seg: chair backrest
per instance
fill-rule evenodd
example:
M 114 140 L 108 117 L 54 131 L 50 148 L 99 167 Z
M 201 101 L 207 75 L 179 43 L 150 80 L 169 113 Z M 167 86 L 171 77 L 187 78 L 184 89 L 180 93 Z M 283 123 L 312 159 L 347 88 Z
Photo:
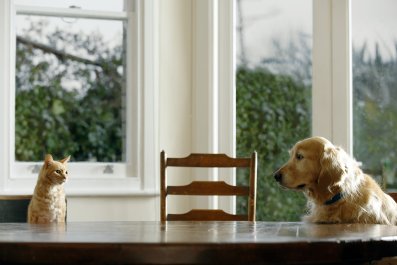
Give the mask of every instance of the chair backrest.
M 0 198 L 0 223 L 11 222 L 27 222 L 27 214 L 28 206 L 30 202 L 32 195 L 2 195 Z
M 174 221 L 179 220 L 202 221 L 255 221 L 256 203 L 256 195 L 257 153 L 253 152 L 250 158 L 232 158 L 224 154 L 211 154 L 195 153 L 183 158 L 174 158 L 168 157 L 163 150 L 160 155 L 161 198 L 161 221 Z M 230 185 L 222 181 L 192 181 L 189 185 L 175 186 L 167 186 L 167 167 L 185 167 L 208 168 L 246 168 L 249 173 L 249 186 L 238 186 Z M 179 214 L 171 214 L 167 213 L 167 195 L 180 195 L 223 196 L 246 196 L 248 201 L 246 214 L 230 214 L 218 209 L 193 209 L 187 213 Z
M 388 195 L 390 195 L 397 203 L 397 192 L 392 192 L 388 193 Z

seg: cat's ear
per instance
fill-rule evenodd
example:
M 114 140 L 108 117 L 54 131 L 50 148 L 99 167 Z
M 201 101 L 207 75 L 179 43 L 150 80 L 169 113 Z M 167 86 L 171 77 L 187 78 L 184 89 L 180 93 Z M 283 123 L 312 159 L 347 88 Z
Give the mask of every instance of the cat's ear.
M 51 154 L 47 154 L 45 157 L 45 160 L 44 160 L 46 167 L 50 167 L 48 166 L 53 162 L 53 158 Z
M 69 156 L 59 161 L 62 163 L 65 164 L 70 160 L 70 154 Z

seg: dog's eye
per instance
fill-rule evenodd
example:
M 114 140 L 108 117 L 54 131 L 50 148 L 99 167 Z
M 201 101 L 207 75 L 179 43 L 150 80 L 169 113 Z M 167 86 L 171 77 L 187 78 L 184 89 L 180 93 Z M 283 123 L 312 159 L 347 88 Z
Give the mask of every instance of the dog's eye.
M 296 155 L 296 159 L 298 160 L 302 160 L 304 157 L 302 154 L 298 153 Z

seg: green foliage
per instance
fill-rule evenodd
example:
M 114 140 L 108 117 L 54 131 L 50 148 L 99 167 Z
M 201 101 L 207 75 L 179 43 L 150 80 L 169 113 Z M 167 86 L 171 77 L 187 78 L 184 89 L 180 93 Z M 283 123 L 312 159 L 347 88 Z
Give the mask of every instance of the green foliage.
M 67 153 L 73 153 L 78 147 L 78 143 L 73 141 L 73 136 L 67 126 L 67 120 L 73 120 L 73 115 L 65 110 L 69 104 L 75 105 L 73 94 L 65 92 L 59 85 L 51 88 L 40 86 L 36 86 L 32 89 L 28 90 L 17 91 L 16 100 L 15 127 L 16 135 L 16 159 L 20 161 L 36 161 L 42 159 L 45 153 L 49 152 L 58 157 L 62 157 Z
M 394 101 L 397 97 L 397 78 L 396 74 L 397 70 L 397 58 L 390 58 L 386 60 L 381 56 L 378 50 L 378 44 L 376 46 L 374 55 L 370 56 L 366 44 L 359 49 L 353 49 L 353 87 L 354 99 L 353 103 L 354 119 L 353 121 L 354 125 L 353 137 L 354 141 L 354 154 L 357 160 L 362 161 L 364 169 L 373 174 L 380 175 L 388 173 L 388 188 L 397 188 L 396 174 L 397 156 L 396 150 L 397 142 L 397 138 L 395 134 L 397 130 L 397 106 Z
M 287 221 L 299 220 L 305 210 L 305 197 L 300 193 L 281 189 L 273 179 L 273 172 L 285 162 L 289 156 L 288 151 L 295 142 L 310 135 L 311 125 L 311 88 L 297 83 L 290 77 L 271 73 L 261 68 L 253 69 L 239 68 L 236 75 L 237 99 L 237 156 L 249 156 L 252 151 L 256 150 L 258 154 L 257 210 L 257 220 L 280 220 Z M 241 176 L 244 172 L 237 171 L 237 183 L 246 182 L 246 177 Z M 245 209 L 246 200 L 238 200 L 238 211 Z
M 122 104 L 124 80 L 122 75 L 123 51 L 122 46 L 111 49 L 103 42 L 102 37 L 94 34 L 88 36 L 57 30 L 43 34 L 44 21 L 34 25 L 22 36 L 33 44 L 17 42 L 16 78 L 15 135 L 15 156 L 18 161 L 41 161 L 46 153 L 50 153 L 57 157 L 63 157 L 70 154 L 75 161 L 123 161 L 123 132 Z M 67 50 L 71 50 L 73 54 L 90 60 L 80 60 L 71 59 L 53 52 L 49 49 L 36 47 L 33 43 L 41 43 L 55 50 L 64 52 L 67 42 Z

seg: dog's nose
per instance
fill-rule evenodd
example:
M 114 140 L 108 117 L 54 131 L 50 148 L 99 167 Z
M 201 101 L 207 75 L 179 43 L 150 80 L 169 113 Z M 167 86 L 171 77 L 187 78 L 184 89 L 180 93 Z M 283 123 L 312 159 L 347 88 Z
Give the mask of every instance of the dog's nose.
M 279 171 L 277 171 L 274 175 L 274 177 L 277 182 L 281 182 L 282 178 L 282 173 Z

